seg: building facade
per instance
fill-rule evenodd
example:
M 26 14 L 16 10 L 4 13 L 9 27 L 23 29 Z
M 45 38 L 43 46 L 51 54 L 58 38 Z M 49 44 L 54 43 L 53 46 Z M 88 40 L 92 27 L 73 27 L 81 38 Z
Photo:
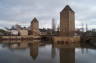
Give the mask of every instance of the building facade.
M 71 9 L 69 5 L 67 5 L 60 13 L 60 36 L 74 36 L 75 26 L 75 12 Z
M 23 30 L 19 30 L 20 37 L 21 36 L 28 36 L 28 30 L 24 29 Z

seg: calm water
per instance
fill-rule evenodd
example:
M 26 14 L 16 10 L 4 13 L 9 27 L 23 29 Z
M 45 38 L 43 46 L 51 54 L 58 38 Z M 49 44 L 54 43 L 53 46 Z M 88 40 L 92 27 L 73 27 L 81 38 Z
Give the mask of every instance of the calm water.
M 0 63 L 96 63 L 96 50 L 94 49 L 92 49 L 88 48 L 90 49 L 82 48 L 62 48 L 64 47 L 60 48 L 56 48 L 53 46 L 49 44 L 50 45 L 38 46 L 39 47 L 35 46 L 37 47 L 33 46 L 35 47 L 26 48 L 14 49 L 6 47 L 3 47 L 2 43 L 0 46 Z

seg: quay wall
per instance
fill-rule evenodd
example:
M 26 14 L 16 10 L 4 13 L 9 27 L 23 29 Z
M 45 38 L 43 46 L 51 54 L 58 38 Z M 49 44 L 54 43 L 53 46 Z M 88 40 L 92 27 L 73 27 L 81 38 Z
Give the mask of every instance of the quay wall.
M 66 47 L 64 46 L 69 47 L 76 47 L 80 46 L 80 36 L 67 37 L 59 36 L 55 36 L 52 38 L 54 46 L 57 47 L 64 47 L 62 46 Z
M 53 39 L 54 42 L 60 41 L 64 41 L 67 42 L 65 41 L 70 42 L 80 42 L 80 36 L 67 37 L 59 36 L 54 36 Z
M 36 39 L 40 39 L 40 36 L 36 36 L 30 35 L 32 36 L 0 36 L 0 40 L 31 40 Z

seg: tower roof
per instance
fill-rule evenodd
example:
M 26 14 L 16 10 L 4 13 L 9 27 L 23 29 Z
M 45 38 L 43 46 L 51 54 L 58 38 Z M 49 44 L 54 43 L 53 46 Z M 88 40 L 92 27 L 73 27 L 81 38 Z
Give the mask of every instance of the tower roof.
M 70 6 L 68 5 L 64 6 L 66 7 L 60 12 L 62 12 L 66 10 L 68 10 L 74 12 Z
M 32 21 L 31 22 L 31 23 L 36 22 L 38 22 L 37 18 L 35 16 Z

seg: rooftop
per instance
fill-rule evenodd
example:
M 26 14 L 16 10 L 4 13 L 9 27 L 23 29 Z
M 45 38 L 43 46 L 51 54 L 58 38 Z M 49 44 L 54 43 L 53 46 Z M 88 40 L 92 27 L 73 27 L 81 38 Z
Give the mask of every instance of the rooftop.
M 62 12 L 66 10 L 68 10 L 74 12 L 70 6 L 68 5 L 64 6 L 66 7 L 60 12 Z

